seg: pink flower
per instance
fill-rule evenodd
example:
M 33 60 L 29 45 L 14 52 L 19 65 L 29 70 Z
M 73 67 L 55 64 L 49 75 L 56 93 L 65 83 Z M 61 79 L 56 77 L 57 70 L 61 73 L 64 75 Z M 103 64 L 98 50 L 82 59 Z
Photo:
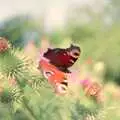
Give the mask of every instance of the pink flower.
M 11 86 L 15 86 L 17 83 L 15 78 L 13 78 L 9 80 L 9 85 Z
M 88 77 L 87 79 L 81 80 L 80 83 L 83 87 L 87 87 L 91 85 L 92 83 Z

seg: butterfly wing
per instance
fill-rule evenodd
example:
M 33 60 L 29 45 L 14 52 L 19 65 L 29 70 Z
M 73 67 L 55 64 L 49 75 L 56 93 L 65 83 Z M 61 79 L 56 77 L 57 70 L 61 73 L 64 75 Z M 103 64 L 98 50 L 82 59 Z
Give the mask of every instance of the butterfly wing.
M 67 69 L 70 67 L 75 63 L 79 56 L 80 51 L 78 47 L 72 46 L 72 47 L 64 49 L 59 48 L 51 49 L 50 48 L 46 51 L 48 52 L 45 52 L 43 56 L 48 59 L 49 59 L 51 64 L 55 65 L 60 70 L 64 72 L 70 73 L 71 72 Z
M 58 94 L 59 91 L 60 94 L 65 93 L 66 93 L 68 83 L 67 82 L 67 77 L 65 73 L 59 70 L 53 65 L 49 63 L 49 62 L 44 60 L 43 58 L 39 63 L 39 66 L 41 67 L 39 67 L 42 71 L 43 74 L 46 79 L 48 79 L 49 83 L 52 84 L 55 89 L 55 90 Z
M 53 59 L 52 58 L 54 54 L 54 57 L 62 51 L 62 49 L 58 48 L 53 49 L 49 48 L 48 48 L 47 52 L 45 52 L 43 56 L 49 59 Z
M 66 80 L 66 74 L 63 72 L 59 70 L 53 65 L 48 62 L 49 61 L 41 60 L 39 63 L 39 65 L 42 71 L 44 76 L 52 83 L 57 84 L 55 83 L 60 83 L 64 81 L 65 78 Z
M 50 60 L 50 64 L 51 63 L 56 66 L 59 67 L 65 67 L 66 65 L 67 63 L 68 65 L 68 61 L 69 57 L 66 53 L 65 49 L 55 48 L 57 49 L 48 49 L 48 50 L 45 54 L 44 52 L 44 57 Z

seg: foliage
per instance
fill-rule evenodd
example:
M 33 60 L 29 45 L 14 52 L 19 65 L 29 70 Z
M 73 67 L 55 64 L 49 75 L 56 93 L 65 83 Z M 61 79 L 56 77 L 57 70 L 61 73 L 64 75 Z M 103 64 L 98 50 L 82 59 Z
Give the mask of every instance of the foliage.
M 18 49 L 13 48 L 9 48 L 9 49 L 2 53 L 0 53 L 0 66 L 1 80 L 0 82 L 2 83 L 3 89 L 0 94 L 0 99 L 1 105 L 8 107 L 4 110 L 8 112 L 8 113 L 7 117 L 11 120 L 25 119 L 30 120 L 39 120 L 39 119 L 43 120 L 47 120 L 48 118 L 52 120 L 56 120 L 73 119 L 75 111 L 76 112 L 78 112 L 76 117 L 74 118 L 76 119 L 80 118 L 83 119 L 85 118 L 87 114 L 94 114 L 92 110 L 90 112 L 91 108 L 85 107 L 83 103 L 82 104 L 76 101 L 80 100 L 75 98 L 73 99 L 70 98 L 73 97 L 69 94 L 63 97 L 64 96 L 58 96 L 53 92 L 53 88 L 48 83 L 40 74 L 37 74 L 40 72 L 36 72 L 35 68 L 34 63 L 31 59 L 26 58 L 23 52 Z M 12 80 L 16 81 L 16 84 L 9 85 L 9 81 Z M 0 119 L 8 119 L 4 116 L 0 116 Z M 71 109 L 71 105 L 72 107 L 74 109 Z
M 100 13 L 96 21 L 97 14 L 92 14 L 92 19 L 86 24 L 82 25 L 77 22 L 73 20 L 68 23 L 63 31 L 56 30 L 48 35 L 51 43 L 55 46 L 65 47 L 70 44 L 72 38 L 72 42 L 80 45 L 82 51 L 80 59 L 76 62 L 77 70 L 80 70 L 79 79 L 82 79 L 82 72 L 86 72 L 85 73 L 87 77 L 93 75 L 92 80 L 96 79 L 98 81 L 109 81 L 103 87 L 103 92 L 105 96 L 105 100 L 103 104 L 99 104 L 95 102 L 91 99 L 85 96 L 84 92 L 79 85 L 79 90 L 74 90 L 74 88 L 70 88 L 71 91 L 68 91 L 68 94 L 64 96 L 60 96 L 56 95 L 53 88 L 37 69 L 33 61 L 25 56 L 23 51 L 19 49 L 13 47 L 2 53 L 0 53 L 0 120 L 63 120 L 120 120 L 120 100 L 119 102 L 120 96 L 119 92 L 120 88 L 114 82 L 120 85 L 120 49 L 120 36 L 119 31 L 120 27 L 119 20 L 119 0 L 111 1 L 113 2 L 110 3 L 113 7 L 109 9 L 113 9 L 114 6 L 114 11 L 111 13 L 109 10 L 108 12 L 111 16 L 115 16 L 114 19 L 110 25 L 106 24 L 102 18 L 105 14 Z M 16 47 L 18 46 L 20 47 L 24 45 L 24 41 L 27 35 L 31 34 L 31 31 L 39 33 L 36 25 L 31 18 L 23 16 L 17 17 L 10 19 L 4 23 L 0 30 L 0 35 L 7 37 L 12 45 Z M 94 66 L 98 61 L 102 61 L 105 65 L 105 74 L 102 79 L 97 76 L 93 70 Z M 90 65 L 86 65 L 85 70 L 82 69 L 84 65 L 85 60 L 90 57 L 92 59 L 92 63 Z M 14 81 L 11 86 L 10 84 L 11 80 Z M 109 84 L 111 80 L 113 83 Z M 78 87 L 75 85 L 75 89 Z M 16 80 L 16 85 L 14 83 Z M 66 38 L 70 38 L 69 40 Z M 75 67 L 72 69 L 76 69 Z M 98 73 L 100 74 L 100 70 Z
M 49 34 L 50 42 L 54 45 L 58 45 L 62 42 L 60 41 L 63 41 L 65 37 L 65 32 L 64 31 L 60 31 L 56 30 L 57 31 L 54 31 Z
M 13 45 L 15 46 L 13 47 L 19 47 L 21 48 L 22 46 L 22 49 L 25 44 L 27 40 L 28 41 L 27 39 L 38 39 L 39 35 L 38 34 L 40 33 L 38 29 L 37 24 L 33 18 L 29 16 L 25 15 L 17 15 L 19 16 L 12 17 L 5 21 L 3 22 L 5 23 L 0 23 L 3 25 L 1 25 L 2 27 L 0 29 L 0 36 L 7 37 L 5 38 L 9 39 L 10 43 Z M 33 35 L 34 38 L 26 38 L 26 37 L 28 33 L 32 35 L 33 34 L 35 34 L 35 38 Z M 37 34 L 37 38 L 36 36 Z

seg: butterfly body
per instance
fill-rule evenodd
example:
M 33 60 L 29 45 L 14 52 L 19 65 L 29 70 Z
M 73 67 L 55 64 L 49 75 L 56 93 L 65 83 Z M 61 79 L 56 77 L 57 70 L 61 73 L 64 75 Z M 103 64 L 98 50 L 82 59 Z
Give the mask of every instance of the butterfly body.
M 76 46 L 71 45 L 69 48 L 65 49 L 58 48 L 52 49 L 49 48 L 47 52 L 45 54 L 44 52 L 44 57 L 50 60 L 50 63 L 54 65 L 59 69 L 65 72 L 69 72 L 68 68 L 72 66 L 76 61 L 78 58 L 80 54 L 80 48 Z

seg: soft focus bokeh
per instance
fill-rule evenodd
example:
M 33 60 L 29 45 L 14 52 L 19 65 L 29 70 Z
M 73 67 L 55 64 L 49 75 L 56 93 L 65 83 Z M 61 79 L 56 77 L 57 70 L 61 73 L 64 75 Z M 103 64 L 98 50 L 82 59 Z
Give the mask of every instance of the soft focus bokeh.
M 0 95 L 3 91 L 3 86 L 11 86 L 19 91 L 16 87 L 16 79 L 14 78 L 10 79 L 6 77 L 9 70 L 12 73 L 18 60 L 23 56 L 27 57 L 33 62 L 31 63 L 28 62 L 23 65 L 30 67 L 30 71 L 24 72 L 23 69 L 19 69 L 25 77 L 22 84 L 22 96 L 26 96 L 27 100 L 23 98 L 22 105 L 15 102 L 14 104 L 4 103 L 9 97 L 9 88 L 5 93 L 6 99 L 2 96 L 0 100 L 0 120 L 120 120 L 120 0 L 49 0 L 19 0 L 2 0 L 0 3 L 0 37 L 6 38 L 14 49 L 12 53 L 13 56 L 7 55 L 6 60 L 1 60 L 5 56 L 1 55 L 0 56 L 0 76 Z M 31 79 L 30 74 L 35 74 L 36 78 L 34 80 L 39 81 L 40 77 L 42 77 L 41 73 L 37 69 L 37 62 L 41 54 L 47 50 L 47 48 L 65 48 L 69 47 L 71 43 L 80 46 L 81 50 L 81 55 L 77 62 L 71 68 L 72 74 L 69 79 L 70 81 L 70 90 L 68 94 L 64 96 L 60 96 L 55 94 L 53 88 L 50 86 L 45 78 L 39 87 L 36 85 L 39 83 L 35 83 L 35 91 L 30 88 L 24 80 L 28 80 L 29 84 L 31 84 Z M 101 98 L 97 97 L 97 102 L 93 100 L 88 96 L 86 96 L 84 90 L 80 85 L 80 80 L 90 80 L 97 83 L 102 86 Z M 4 81 L 9 79 L 8 84 Z M 18 59 L 14 57 L 13 52 Z M 4 71 L 7 74 L 3 75 Z M 14 74 L 17 74 L 15 70 Z

